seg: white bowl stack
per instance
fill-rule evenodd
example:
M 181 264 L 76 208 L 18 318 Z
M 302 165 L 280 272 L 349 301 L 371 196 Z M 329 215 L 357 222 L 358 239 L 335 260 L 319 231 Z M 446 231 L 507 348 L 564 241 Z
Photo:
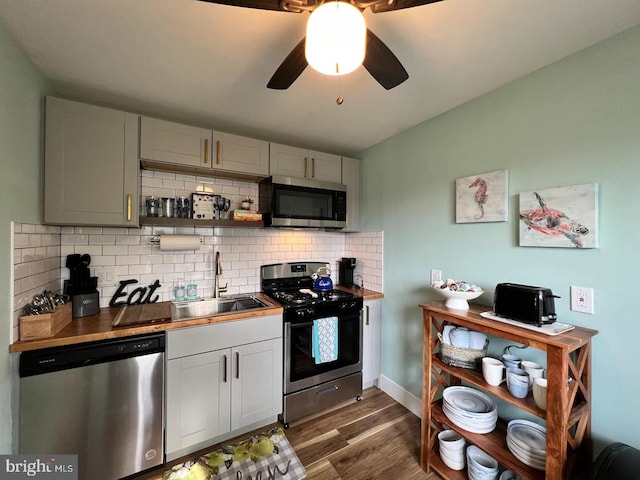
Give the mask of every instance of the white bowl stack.
M 489 433 L 495 429 L 498 418 L 496 402 L 484 393 L 469 387 L 463 386 L 452 386 L 444 389 L 443 394 L 443 412 L 450 421 L 457 426 L 465 430 L 473 433 L 484 434 Z
M 546 464 L 546 428 L 536 423 L 529 421 L 520 419 L 516 419 L 509 422 L 506 437 L 507 446 L 513 455 L 525 464 L 538 470 L 544 471 Z
M 495 480 L 498 478 L 499 466 L 497 461 L 474 445 L 468 447 L 466 454 L 467 458 L 467 471 L 469 480 Z

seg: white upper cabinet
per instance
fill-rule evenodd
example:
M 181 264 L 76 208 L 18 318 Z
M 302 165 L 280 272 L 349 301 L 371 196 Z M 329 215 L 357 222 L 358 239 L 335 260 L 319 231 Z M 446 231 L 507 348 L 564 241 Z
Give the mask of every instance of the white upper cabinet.
M 44 224 L 67 225 L 138 226 L 138 172 L 138 115 L 53 97 L 46 97 L 44 197 Z
M 143 167 L 158 170 L 181 172 L 216 177 L 256 180 L 269 176 L 269 143 L 265 141 L 162 120 L 149 117 L 142 117 L 140 131 L 140 157 Z
M 285 145 L 274 143 L 270 143 L 270 175 L 275 175 L 309 179 L 337 183 L 342 183 L 342 157 L 336 155 Z
M 345 232 L 358 232 L 362 230 L 361 195 L 361 175 L 362 173 L 361 160 L 346 157 L 342 157 L 342 183 L 347 186 L 347 226 L 342 230 Z
M 141 117 L 140 128 L 140 158 L 195 167 L 211 167 L 211 140 L 212 134 L 211 130 L 200 128 L 148 117 Z
M 269 142 L 226 133 L 213 131 L 214 145 L 214 149 L 212 161 L 212 168 L 225 171 L 249 173 L 255 175 L 261 175 L 265 177 L 269 175 Z

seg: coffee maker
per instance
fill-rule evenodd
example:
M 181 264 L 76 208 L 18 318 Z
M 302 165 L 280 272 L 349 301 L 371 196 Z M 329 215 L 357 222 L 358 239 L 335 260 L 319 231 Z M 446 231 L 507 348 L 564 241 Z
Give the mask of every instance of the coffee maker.
M 71 254 L 67 256 L 66 266 L 70 272 L 70 279 L 64 281 L 64 293 L 72 298 L 72 317 L 75 318 L 88 316 L 96 314 L 100 312 L 99 301 L 99 293 L 97 290 L 97 283 L 98 277 L 91 277 L 89 267 L 91 258 L 89 254 Z
M 360 288 L 359 286 L 354 284 L 354 272 L 356 265 L 356 258 L 350 257 L 342 257 L 342 259 L 339 263 L 339 285 L 349 288 Z

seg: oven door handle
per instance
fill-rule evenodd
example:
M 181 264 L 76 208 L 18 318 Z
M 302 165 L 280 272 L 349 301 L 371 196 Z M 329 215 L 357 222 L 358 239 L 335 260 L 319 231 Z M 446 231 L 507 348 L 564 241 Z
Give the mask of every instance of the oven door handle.
M 296 328 L 302 328 L 309 327 L 313 326 L 314 322 L 313 321 L 311 322 L 297 323 L 287 322 L 289 325 L 291 329 Z

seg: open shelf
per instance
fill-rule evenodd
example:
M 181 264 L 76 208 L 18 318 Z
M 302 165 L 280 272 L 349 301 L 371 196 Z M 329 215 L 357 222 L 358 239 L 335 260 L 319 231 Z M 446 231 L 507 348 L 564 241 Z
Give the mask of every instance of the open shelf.
M 516 398 L 509 392 L 505 382 L 499 386 L 493 386 L 486 383 L 481 372 L 473 370 L 451 366 L 443 362 L 435 353 L 432 357 L 432 365 L 440 369 L 449 373 L 453 376 L 481 389 L 490 394 L 522 409 L 542 419 L 546 420 L 546 411 L 538 408 L 530 391 L 525 399 Z
M 245 221 L 223 220 L 214 219 L 204 220 L 188 218 L 147 217 L 142 215 L 139 220 L 141 226 L 169 226 L 182 227 L 186 226 L 203 227 L 232 227 L 255 228 L 264 228 L 264 221 Z
M 481 314 L 488 307 L 472 304 L 467 311 L 446 308 L 443 302 L 432 302 L 420 305 L 423 310 L 423 376 L 421 450 L 421 466 L 427 472 L 434 470 L 443 478 L 456 480 L 466 478 L 466 471 L 454 471 L 445 466 L 438 454 L 437 432 L 449 427 L 497 460 L 501 465 L 515 472 L 525 480 L 563 480 L 578 472 L 581 466 L 591 461 L 591 339 L 598 331 L 577 326 L 569 332 L 553 336 L 485 319 Z M 450 366 L 441 360 L 438 353 L 440 342 L 437 334 L 442 333 L 445 324 L 454 324 L 497 337 L 519 342 L 526 346 L 546 352 L 548 388 L 547 393 L 547 411 L 537 408 L 530 392 L 523 400 L 512 396 L 504 383 L 498 386 L 487 385 L 480 371 Z M 523 463 L 511 453 L 506 444 L 506 424 L 501 419 L 493 432 L 486 434 L 475 434 L 455 426 L 442 411 L 442 401 L 438 399 L 443 388 L 464 383 L 483 391 L 547 422 L 546 472 L 539 471 Z
M 514 456 L 507 447 L 506 440 L 507 429 L 506 422 L 499 420 L 495 430 L 486 434 L 471 433 L 455 425 L 447 418 L 442 409 L 442 402 L 440 401 L 432 404 L 432 420 L 449 428 L 454 430 L 466 439 L 467 443 L 475 445 L 496 460 L 501 465 L 517 473 L 524 480 L 545 480 L 545 472 L 537 470 L 523 463 Z M 443 476 L 448 479 L 454 477 L 449 475 L 449 472 L 455 472 L 442 464 L 443 468 L 447 470 L 448 474 Z M 432 454 L 431 459 L 439 458 L 439 455 Z

